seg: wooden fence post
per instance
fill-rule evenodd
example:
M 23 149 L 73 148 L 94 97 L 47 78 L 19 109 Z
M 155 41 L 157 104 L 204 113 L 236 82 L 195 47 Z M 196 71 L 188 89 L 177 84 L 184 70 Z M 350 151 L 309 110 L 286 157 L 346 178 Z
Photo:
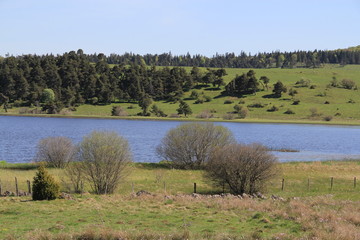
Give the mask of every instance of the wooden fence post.
M 16 196 L 19 196 L 19 192 L 18 187 L 17 177 L 15 177 L 15 182 L 16 192 Z
M 197 191 L 197 187 L 195 182 L 194 184 L 194 193 L 198 192 Z
M 0 196 L 2 196 L 2 190 L 1 181 L 0 184 Z
M 282 182 L 281 190 L 284 191 L 284 185 L 285 179 L 283 177 Z
M 335 178 L 331 177 L 330 190 L 334 189 L 333 188 L 333 179 Z
M 356 188 L 356 177 L 354 177 L 354 188 Z
M 164 181 L 163 183 L 164 187 L 164 191 L 166 195 L 166 182 Z
M 30 180 L 27 180 L 28 189 L 28 193 L 31 195 L 32 194 L 31 189 L 31 184 Z
M 308 177 L 307 188 L 309 192 L 310 189 L 310 179 Z

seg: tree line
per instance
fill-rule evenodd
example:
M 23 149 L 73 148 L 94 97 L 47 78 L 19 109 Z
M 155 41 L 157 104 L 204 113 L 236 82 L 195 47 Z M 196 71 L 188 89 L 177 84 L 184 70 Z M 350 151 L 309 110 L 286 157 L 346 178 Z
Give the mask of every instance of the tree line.
M 27 106 L 43 104 L 47 110 L 56 111 L 65 106 L 67 107 L 85 103 L 96 104 L 107 104 L 117 101 L 140 101 L 146 98 L 174 101 L 181 98 L 184 92 L 199 84 L 211 84 L 218 87 L 224 84 L 223 77 L 227 74 L 224 69 L 215 70 L 211 69 L 203 71 L 196 67 L 192 68 L 190 72 L 181 67 L 166 67 L 158 68 L 154 66 L 149 67 L 142 63 L 118 64 L 111 67 L 103 54 L 99 54 L 95 63 L 89 60 L 89 56 L 79 50 L 59 55 L 45 55 L 41 56 L 27 55 L 0 59 L 0 104 L 13 103 L 17 106 Z
M 184 55 L 174 55 L 170 52 L 161 54 L 148 54 L 142 55 L 131 53 L 126 53 L 121 55 L 117 54 L 111 54 L 108 56 L 104 56 L 107 63 L 112 64 L 130 64 L 130 63 L 151 65 L 160 66 L 189 66 L 223 68 L 313 68 L 319 67 L 323 64 L 339 64 L 343 65 L 352 64 L 360 64 L 360 50 L 356 48 L 351 49 L 335 50 L 293 51 L 289 52 L 284 52 L 276 51 L 269 53 L 266 52 L 254 54 L 242 52 L 237 55 L 234 53 L 216 54 L 210 58 L 199 54 L 191 55 L 188 53 Z M 98 60 L 97 54 L 89 54 L 87 56 L 90 62 L 97 62 Z

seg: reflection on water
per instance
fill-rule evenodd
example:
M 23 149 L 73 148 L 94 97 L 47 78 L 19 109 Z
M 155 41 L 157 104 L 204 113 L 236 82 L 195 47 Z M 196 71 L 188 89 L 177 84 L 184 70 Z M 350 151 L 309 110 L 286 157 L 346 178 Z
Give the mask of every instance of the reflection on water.
M 70 138 L 76 143 L 81 141 L 82 137 L 94 130 L 107 130 L 117 132 L 128 140 L 133 151 L 134 161 L 141 162 L 156 162 L 161 161 L 154 150 L 168 130 L 182 123 L 182 122 L 173 121 L 116 120 L 102 119 L 76 119 L 21 117 L 0 116 L 0 160 L 5 160 L 9 162 L 31 162 L 35 154 L 36 145 L 41 138 L 52 136 L 65 136 Z M 228 127 L 234 134 L 237 141 L 244 143 L 251 143 L 256 142 L 261 143 L 273 149 L 295 149 L 301 152 L 273 152 L 282 161 L 305 161 L 351 159 L 360 159 L 360 127 L 310 125 L 286 124 L 229 123 L 221 123 L 216 124 Z

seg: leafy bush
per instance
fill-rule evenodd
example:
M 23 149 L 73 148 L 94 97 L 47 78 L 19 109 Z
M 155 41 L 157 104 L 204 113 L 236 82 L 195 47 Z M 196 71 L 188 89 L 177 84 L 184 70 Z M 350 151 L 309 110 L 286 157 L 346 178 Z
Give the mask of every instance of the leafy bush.
M 302 79 L 298 81 L 295 83 L 296 87 L 308 87 L 310 85 L 311 81 L 310 79 L 306 79 L 302 78 Z
M 230 100 L 226 100 L 225 99 L 224 104 L 231 104 L 235 102 L 231 100 Z
M 329 115 L 330 116 L 326 116 L 322 119 L 324 119 L 324 121 L 331 121 L 333 117 Z
M 273 105 L 270 109 L 266 110 L 269 112 L 274 112 L 279 110 L 279 108 L 277 106 Z
M 32 188 L 32 199 L 35 200 L 52 200 L 56 199 L 59 195 L 59 187 L 58 183 L 55 182 L 54 178 L 50 175 L 49 174 L 44 167 L 45 166 L 40 166 L 36 175 L 34 178 Z
M 266 106 L 264 104 L 260 103 L 252 103 L 254 104 L 249 104 L 248 107 L 253 108 L 263 108 Z
M 300 100 L 297 99 L 293 101 L 292 105 L 299 105 L 300 101 Z
M 205 102 L 208 102 L 212 101 L 212 97 L 204 95 L 206 96 L 204 96 Z
M 295 114 L 295 112 L 293 110 L 289 109 L 288 109 L 283 113 L 286 114 Z

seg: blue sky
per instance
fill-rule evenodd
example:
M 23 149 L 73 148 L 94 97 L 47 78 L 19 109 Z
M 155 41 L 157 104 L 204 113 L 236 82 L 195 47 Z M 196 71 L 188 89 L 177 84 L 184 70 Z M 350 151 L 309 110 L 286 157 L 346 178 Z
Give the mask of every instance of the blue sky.
M 118 53 L 131 52 L 141 54 L 171 52 L 175 54 L 200 54 L 208 56 L 230 52 L 238 54 L 242 51 L 254 53 L 261 52 L 324 49 L 336 49 L 360 45 L 360 0 L 253 0 L 249 1 L 235 0 L 127 0 L 0 0 L 0 55 L 4 56 L 7 52 L 14 55 L 31 54 L 61 54 L 72 50 L 83 49 L 85 53 Z

